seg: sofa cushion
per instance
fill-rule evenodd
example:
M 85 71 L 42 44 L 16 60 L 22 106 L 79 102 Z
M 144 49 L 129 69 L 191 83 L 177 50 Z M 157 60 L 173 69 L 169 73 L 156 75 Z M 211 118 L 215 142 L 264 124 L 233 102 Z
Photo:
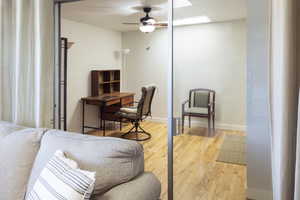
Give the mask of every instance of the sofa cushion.
M 186 108 L 185 112 L 197 114 L 208 114 L 208 108 L 198 107 L 189 107 L 191 108 Z
M 113 188 L 104 194 L 100 196 L 101 195 L 95 196 L 92 198 L 95 200 L 158 200 L 160 199 L 161 189 L 161 184 L 154 174 L 153 174 L 149 172 L 142 174 L 134 179 L 126 183 L 117 186 Z
M 41 147 L 36 159 L 29 182 L 28 191 L 31 191 L 32 187 L 41 171 L 43 169 L 47 162 L 56 150 L 60 149 L 65 152 L 66 156 L 77 161 L 81 169 L 96 172 L 96 178 L 94 194 L 100 194 L 119 184 L 129 181 L 144 171 L 144 161 L 142 145 L 136 142 L 117 138 L 88 136 L 74 133 L 52 130 L 46 133 L 43 138 L 41 143 Z
M 0 160 L 1 158 L 0 167 L 0 199 L 15 200 L 19 200 L 23 199 L 26 191 L 27 184 L 34 161 L 39 148 L 40 142 L 42 136 L 45 131 L 44 129 L 26 129 L 14 132 L 8 135 L 1 140 L 0 147 Z
M 0 121 L 0 141 L 6 136 L 13 132 L 20 130 L 25 129 L 25 127 L 19 126 L 9 122 L 4 121 Z

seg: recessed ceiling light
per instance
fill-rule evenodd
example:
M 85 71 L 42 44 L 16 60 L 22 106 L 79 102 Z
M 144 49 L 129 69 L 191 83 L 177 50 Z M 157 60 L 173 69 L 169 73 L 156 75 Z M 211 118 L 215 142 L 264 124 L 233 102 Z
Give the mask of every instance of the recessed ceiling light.
M 175 0 L 174 3 L 173 7 L 175 8 L 179 8 L 184 7 L 192 6 L 192 3 L 188 0 Z
M 174 20 L 173 25 L 176 26 L 185 25 L 189 25 L 198 24 L 207 23 L 211 22 L 211 19 L 209 17 L 205 16 L 199 16 L 195 17 L 187 18 L 182 19 Z

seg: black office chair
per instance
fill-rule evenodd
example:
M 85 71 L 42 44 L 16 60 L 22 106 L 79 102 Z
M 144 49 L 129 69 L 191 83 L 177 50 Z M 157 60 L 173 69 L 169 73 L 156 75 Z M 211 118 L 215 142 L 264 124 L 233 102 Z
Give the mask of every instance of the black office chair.
M 147 117 L 151 116 L 151 106 L 153 98 L 156 88 L 155 86 L 145 86 L 147 87 L 142 87 L 142 95 L 140 101 L 135 103 L 138 103 L 137 107 L 125 107 L 121 108 L 119 112 L 117 114 L 120 118 L 120 120 L 124 120 L 131 122 L 133 126 L 129 131 L 122 135 L 123 138 L 127 138 L 125 137 L 130 134 L 134 134 L 136 135 L 136 139 L 132 139 L 138 141 L 143 141 L 148 140 L 151 138 L 151 134 L 147 132 L 140 126 L 140 122 L 147 118 Z M 138 135 L 145 135 L 147 136 L 140 139 Z

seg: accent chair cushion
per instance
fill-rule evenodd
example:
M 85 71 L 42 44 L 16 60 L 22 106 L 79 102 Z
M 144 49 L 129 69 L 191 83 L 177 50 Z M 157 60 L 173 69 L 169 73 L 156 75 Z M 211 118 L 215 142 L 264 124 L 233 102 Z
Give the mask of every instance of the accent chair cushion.
M 33 164 L 39 149 L 41 138 L 45 131 L 44 129 L 26 129 L 14 132 L 6 136 L 1 140 L 0 145 L 0 199 L 7 200 L 23 200 L 26 190 L 28 179 L 29 179 Z
M 186 108 L 185 112 L 199 114 L 208 114 L 208 108 L 196 107 L 189 107 L 191 108 Z
M 36 158 L 27 190 L 30 192 L 39 175 L 51 157 L 57 150 L 61 149 L 69 159 L 76 160 L 80 168 L 90 171 L 96 171 L 96 178 L 94 194 L 100 194 L 105 192 L 115 186 L 129 181 L 138 175 L 144 172 L 144 157 L 142 145 L 134 141 L 127 140 L 116 138 L 91 136 L 55 130 L 51 130 L 45 134 L 42 140 L 40 150 Z
M 74 161 L 65 157 L 64 153 L 59 149 L 50 160 L 42 171 L 33 188 L 27 196 L 26 200 L 35 200 L 39 199 L 56 200 L 77 200 L 90 199 L 92 192 L 94 188 L 95 178 L 95 172 L 91 172 L 79 169 L 78 164 Z

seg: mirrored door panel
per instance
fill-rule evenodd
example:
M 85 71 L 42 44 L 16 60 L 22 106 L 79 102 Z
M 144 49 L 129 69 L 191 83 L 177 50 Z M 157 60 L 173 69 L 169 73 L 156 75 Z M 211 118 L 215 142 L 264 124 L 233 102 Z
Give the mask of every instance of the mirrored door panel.
M 174 200 L 189 199 L 205 200 L 220 199 L 245 199 L 246 183 L 245 149 L 246 97 L 246 6 L 245 1 L 189 0 L 174 1 L 173 32 L 173 83 L 174 87 L 173 104 L 175 127 L 173 140 L 174 158 L 173 164 L 174 174 Z
M 168 0 L 86 0 L 82 1 L 74 0 L 61 0 L 56 2 L 56 39 L 58 40 L 62 37 L 67 38 L 72 44 L 68 51 L 68 80 L 67 93 L 67 107 L 60 105 L 55 111 L 67 109 L 66 121 L 68 125 L 68 131 L 78 132 L 99 137 L 113 137 L 122 138 L 125 145 L 129 143 L 128 152 L 124 152 L 123 145 L 112 146 L 113 150 L 120 152 L 125 156 L 133 156 L 139 162 L 133 163 L 134 175 L 132 179 L 138 182 L 129 183 L 135 185 L 128 196 L 124 195 L 124 200 L 149 198 L 166 200 L 172 196 L 168 194 L 167 140 L 168 132 L 167 120 L 168 116 L 168 94 L 167 79 L 173 74 L 168 74 L 169 58 L 170 51 L 168 29 Z M 127 174 L 125 168 L 121 164 L 118 169 L 121 174 Z M 57 54 L 57 65 L 62 61 L 66 60 Z M 56 69 L 57 81 L 60 76 L 59 69 Z M 130 144 L 127 140 L 135 141 Z M 146 173 L 140 173 L 143 169 Z M 57 53 L 60 50 L 56 47 Z M 134 152 L 130 151 L 135 148 Z

